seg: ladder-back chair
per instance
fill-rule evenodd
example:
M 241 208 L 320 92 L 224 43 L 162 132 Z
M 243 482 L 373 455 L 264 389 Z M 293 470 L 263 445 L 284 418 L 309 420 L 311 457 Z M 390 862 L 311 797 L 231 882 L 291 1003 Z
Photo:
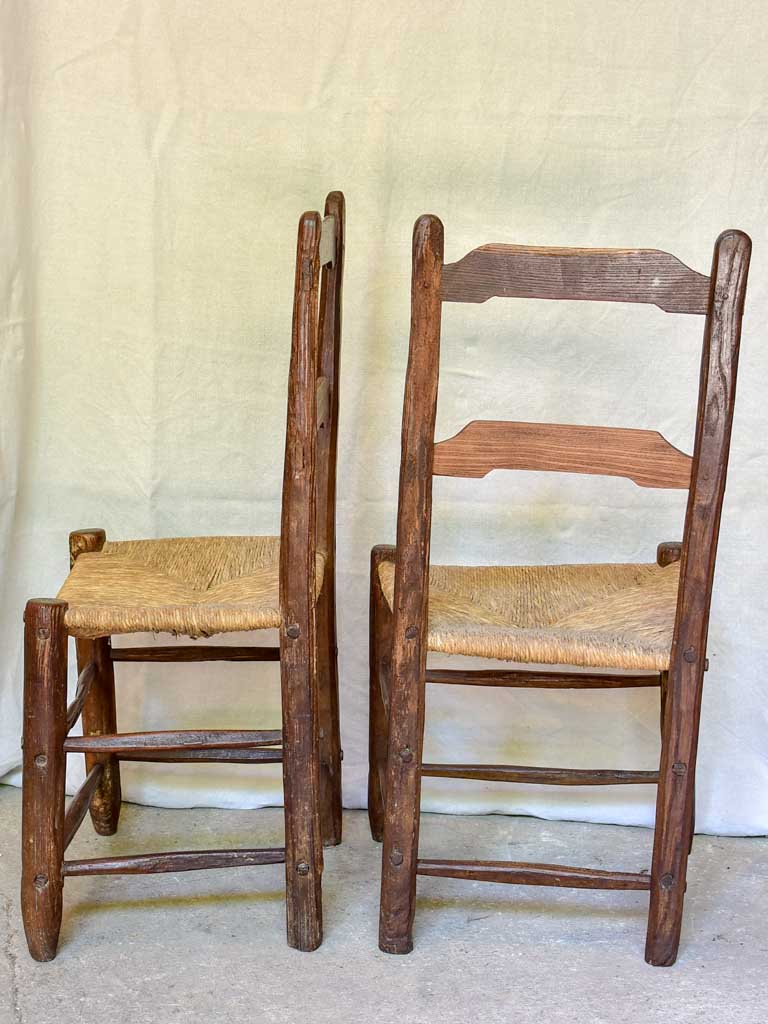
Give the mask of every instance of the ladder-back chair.
M 286 863 L 287 943 L 301 950 L 314 950 L 322 940 L 321 888 L 322 846 L 341 841 L 341 794 L 334 580 L 335 488 L 345 211 L 343 194 L 334 191 L 327 198 L 324 218 L 317 212 L 303 214 L 298 229 L 280 536 L 268 537 L 208 537 L 108 542 L 103 530 L 81 530 L 70 535 L 71 572 L 55 600 L 30 600 L 25 611 L 22 868 L 21 899 L 24 925 L 31 956 L 42 961 L 55 957 L 61 920 L 63 881 L 73 875 L 171 872 L 229 866 Z M 96 832 L 111 836 L 117 828 L 121 804 L 120 761 L 283 763 L 285 816 L 285 848 L 185 851 L 83 860 L 65 859 L 65 852 L 89 809 Z M 283 730 L 208 730 L 118 734 L 113 664 L 135 662 L 280 661 Z M 152 631 L 199 638 L 221 633 L 279 628 L 279 647 L 191 645 L 111 647 L 112 635 Z M 65 811 L 65 770 L 67 754 L 84 753 L 88 775 Z M 75 697 L 67 707 L 68 637 L 75 637 L 79 675 Z M 83 736 L 71 735 L 81 719 Z
M 417 875 L 583 888 L 651 890 L 645 959 L 656 966 L 673 964 L 679 944 L 687 863 L 694 827 L 694 776 L 711 593 L 731 431 L 741 325 L 751 243 L 741 231 L 725 231 L 716 241 L 710 278 L 661 251 L 534 248 L 514 245 L 484 245 L 453 264 L 443 265 L 443 226 L 435 216 L 419 218 L 414 230 L 410 349 L 405 388 L 396 547 L 374 547 L 371 565 L 371 703 L 369 801 L 372 832 L 383 844 L 379 947 L 394 954 L 411 951 Z M 705 316 L 694 456 L 681 453 L 655 431 L 475 420 L 450 439 L 434 443 L 442 302 L 483 302 L 492 296 L 653 303 L 665 311 Z M 655 565 L 429 567 L 433 475 L 479 478 L 498 468 L 624 476 L 645 487 L 689 489 L 682 543 L 660 544 Z M 650 874 L 524 863 L 418 859 L 421 776 L 567 785 L 657 784 L 656 830 Z M 662 706 L 662 740 L 659 771 L 612 771 L 513 766 L 422 763 L 426 683 L 555 688 L 659 686 Z M 505 659 L 516 663 L 574 666 L 582 672 L 528 670 L 500 671 L 428 670 L 427 651 Z

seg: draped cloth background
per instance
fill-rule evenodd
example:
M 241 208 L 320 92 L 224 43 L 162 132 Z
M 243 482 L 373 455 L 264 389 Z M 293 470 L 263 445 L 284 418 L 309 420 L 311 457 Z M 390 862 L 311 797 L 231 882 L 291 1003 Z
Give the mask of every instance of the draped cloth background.
M 768 23 L 761 5 L 731 0 L 409 3 L 110 0 L 0 1 L 3 125 L 0 268 L 2 461 L 0 616 L 0 775 L 18 781 L 23 603 L 29 596 L 53 596 L 68 570 L 67 532 L 102 525 L 112 538 L 276 532 L 279 514 L 295 233 L 298 215 L 338 187 L 348 195 L 348 237 L 339 482 L 339 582 L 345 801 L 353 808 L 364 804 L 367 689 L 367 564 L 370 545 L 394 540 L 401 407 L 409 324 L 410 234 L 415 216 L 431 210 L 445 221 L 447 261 L 484 242 L 660 247 L 708 274 L 714 238 L 723 227 L 743 227 L 755 241 L 731 462 L 713 609 L 698 780 L 699 828 L 712 832 L 756 834 L 768 830 L 766 675 L 766 273 L 768 257 Z M 643 307 L 495 300 L 480 306 L 446 306 L 438 436 L 449 436 L 473 417 L 652 427 L 691 450 L 702 320 Z M 433 560 L 499 562 L 653 560 L 657 541 L 681 537 L 684 494 L 642 490 L 626 480 L 497 472 L 482 482 L 437 481 Z M 588 694 L 446 690 L 429 693 L 427 759 L 639 768 L 656 765 L 659 698 L 651 691 Z M 221 665 L 122 666 L 117 674 L 121 728 L 276 726 L 279 714 L 276 666 Z M 649 787 L 556 790 L 428 779 L 425 808 L 650 824 L 655 793 Z M 255 807 L 281 801 L 279 768 L 126 765 L 123 790 L 129 800 L 155 804 Z M 81 758 L 70 758 L 70 786 L 82 776 Z

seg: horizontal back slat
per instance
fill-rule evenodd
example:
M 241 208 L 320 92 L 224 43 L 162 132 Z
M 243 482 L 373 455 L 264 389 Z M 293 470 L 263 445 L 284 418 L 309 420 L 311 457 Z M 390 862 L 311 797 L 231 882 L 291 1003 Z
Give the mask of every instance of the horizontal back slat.
M 480 478 L 495 469 L 550 471 L 626 477 L 645 487 L 687 489 L 690 484 L 692 461 L 690 456 L 678 450 L 656 431 L 620 428 L 498 421 L 472 421 L 455 436 L 435 444 L 433 475 Z
M 473 250 L 456 263 L 444 265 L 442 275 L 442 301 L 481 303 L 492 297 L 507 297 L 651 303 L 668 312 L 706 314 L 709 302 L 709 278 L 691 269 L 669 253 L 648 249 L 591 249 L 531 247 L 490 243 Z

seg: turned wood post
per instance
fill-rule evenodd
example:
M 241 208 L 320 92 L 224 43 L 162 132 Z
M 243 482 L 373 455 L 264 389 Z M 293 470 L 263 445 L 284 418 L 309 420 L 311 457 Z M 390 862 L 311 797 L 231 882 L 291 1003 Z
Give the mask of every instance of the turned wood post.
M 53 600 L 32 600 L 26 605 L 25 616 L 22 820 L 22 862 L 21 905 L 24 927 L 30 954 L 37 961 L 51 961 L 56 954 L 62 911 L 66 755 L 64 751 L 67 703 L 67 635 L 64 620 L 67 607 L 65 602 Z
M 680 937 L 688 855 L 690 850 L 695 792 L 695 769 L 711 594 L 721 511 L 726 479 L 743 308 L 751 246 L 749 238 L 740 231 L 726 231 L 718 238 L 714 250 L 709 310 L 705 324 L 693 466 L 682 548 L 676 621 L 666 690 L 651 883 L 651 895 L 645 959 L 656 966 L 670 966 L 676 959 Z
M 416 222 L 413 239 L 410 348 L 406 378 L 403 420 L 392 631 L 393 635 L 386 793 L 383 842 L 379 948 L 388 953 L 408 953 L 412 948 L 420 812 L 421 766 L 424 723 L 424 695 L 427 643 L 427 614 L 434 436 L 437 395 L 441 314 L 441 278 L 443 258 L 443 226 L 435 216 L 423 216 Z
M 322 940 L 321 882 L 323 863 L 320 805 L 319 739 L 317 685 L 315 494 L 317 312 L 319 260 L 320 216 L 309 212 L 301 218 L 298 238 L 281 523 L 280 582 L 281 629 L 280 634 L 283 735 L 283 768 L 286 844 L 286 901 L 288 945 L 308 952 L 318 947 Z
M 117 727 L 114 670 L 110 654 L 110 641 L 108 637 L 93 639 L 76 638 L 77 665 L 80 673 L 91 660 L 96 665 L 96 675 L 82 711 L 82 734 L 95 736 L 116 733 Z M 95 832 L 107 836 L 116 833 L 121 807 L 121 786 L 119 760 L 115 755 L 103 755 L 85 754 L 86 772 L 90 771 L 97 762 L 103 764 L 104 772 L 91 800 L 90 813 Z M 101 551 L 107 538 L 103 529 L 89 529 L 72 532 L 69 538 L 71 566 L 82 553 Z
M 388 741 L 388 717 L 382 694 L 382 689 L 389 693 L 391 688 L 390 680 L 392 651 L 392 615 L 381 588 L 378 570 L 381 562 L 395 560 L 395 546 L 379 545 L 372 548 L 370 566 L 369 655 L 369 759 L 368 782 L 368 814 L 372 837 L 379 842 L 383 839 L 384 817 L 384 794 L 381 781 L 385 778 Z

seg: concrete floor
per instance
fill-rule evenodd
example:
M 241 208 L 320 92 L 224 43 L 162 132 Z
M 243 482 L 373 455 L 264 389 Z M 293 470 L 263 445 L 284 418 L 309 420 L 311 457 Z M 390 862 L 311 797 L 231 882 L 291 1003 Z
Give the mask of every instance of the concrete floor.
M 229 1024 L 373 1021 L 377 1024 L 478 1022 L 612 1024 L 694 1023 L 762 1024 L 768 1014 L 768 840 L 697 837 L 690 871 L 686 921 L 680 959 L 673 969 L 651 968 L 642 960 L 647 894 L 627 892 L 590 892 L 420 879 L 415 952 L 403 958 L 384 955 L 376 947 L 379 847 L 371 842 L 363 812 L 345 814 L 345 844 L 327 851 L 324 888 L 325 942 L 314 954 L 300 954 L 284 945 L 282 865 L 154 876 L 68 879 L 59 956 L 50 964 L 36 964 L 27 955 L 18 908 L 20 794 L 13 788 L 0 786 L 0 1024 L 67 1024 L 72 1021 L 140 1024 L 224 1019 Z M 523 818 L 423 816 L 422 855 L 546 861 L 640 870 L 649 863 L 651 832 L 642 829 L 546 822 Z M 85 824 L 70 850 L 73 857 L 180 848 L 281 844 L 282 811 L 169 811 L 125 805 L 119 835 L 99 840 Z

